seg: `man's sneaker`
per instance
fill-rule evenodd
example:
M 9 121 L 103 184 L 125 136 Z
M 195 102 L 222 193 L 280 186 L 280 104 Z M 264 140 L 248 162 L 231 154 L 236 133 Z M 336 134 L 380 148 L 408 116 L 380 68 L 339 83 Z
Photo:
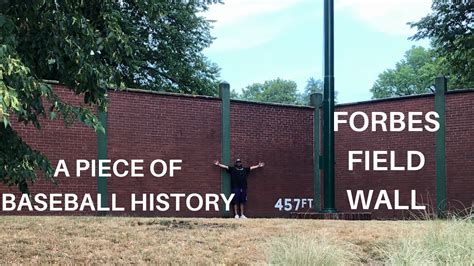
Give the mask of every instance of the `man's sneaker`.
M 248 219 L 245 215 L 241 215 L 240 219 Z
M 235 219 L 239 219 L 239 215 L 235 215 L 234 219 L 235 217 Z

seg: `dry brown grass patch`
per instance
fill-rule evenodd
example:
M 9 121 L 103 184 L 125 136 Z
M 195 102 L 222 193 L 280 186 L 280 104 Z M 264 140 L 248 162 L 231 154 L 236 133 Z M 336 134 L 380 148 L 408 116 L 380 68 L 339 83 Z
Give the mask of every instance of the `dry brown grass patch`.
M 350 221 L 263 219 L 236 220 L 232 219 L 143 218 L 111 217 L 0 217 L 0 263 L 54 263 L 58 264 L 75 263 L 115 263 L 128 264 L 132 263 L 167 264 L 171 263 L 182 264 L 263 264 L 268 262 L 267 257 L 269 244 L 281 238 L 296 236 L 318 239 L 323 238 L 334 239 L 357 249 L 357 263 L 365 263 L 379 260 L 376 246 L 392 239 L 396 239 L 408 234 L 416 234 L 426 228 L 426 222 L 418 221 Z

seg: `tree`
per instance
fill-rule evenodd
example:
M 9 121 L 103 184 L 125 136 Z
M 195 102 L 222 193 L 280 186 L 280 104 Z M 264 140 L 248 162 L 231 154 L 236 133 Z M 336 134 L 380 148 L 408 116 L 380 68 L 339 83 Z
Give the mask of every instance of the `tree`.
M 300 100 L 299 101 L 301 105 L 309 105 L 310 101 L 310 95 L 317 92 L 322 93 L 323 93 L 324 87 L 323 81 L 319 79 L 315 79 L 314 77 L 310 77 L 307 82 L 304 92 L 299 96 Z M 335 103 L 337 103 L 337 101 L 338 91 L 335 91 L 335 96 L 334 94 L 335 99 Z
M 240 97 L 239 93 L 234 89 L 231 89 L 230 94 L 230 98 L 233 99 L 239 99 Z
M 305 105 L 309 105 L 310 99 L 310 95 L 313 93 L 320 92 L 318 93 L 323 93 L 323 83 L 320 79 L 316 80 L 315 78 L 311 77 L 307 80 L 307 82 L 303 94 L 300 95 L 300 104 Z
M 204 1 L 182 1 L 108 0 L 77 1 L 73 0 L 39 1 L 0 0 L 0 121 L 4 122 L 0 129 L 0 181 L 10 185 L 19 185 L 23 192 L 27 190 L 27 182 L 36 180 L 36 170 L 41 169 L 47 178 L 51 180 L 52 170 L 49 160 L 39 152 L 31 149 L 18 135 L 9 122 L 14 117 L 25 124 L 32 123 L 37 129 L 41 127 L 39 117 L 62 119 L 68 127 L 77 119 L 98 131 L 103 129 L 94 113 L 94 108 L 105 112 L 107 105 L 106 92 L 108 88 L 136 87 L 144 89 L 215 95 L 217 91 L 218 68 L 203 56 L 202 50 L 211 44 L 210 25 L 204 18 L 195 14 L 200 11 L 208 9 Z M 76 106 L 62 101 L 43 79 L 54 79 L 65 85 L 76 94 L 84 97 L 84 105 Z
M 412 27 L 417 28 L 417 33 L 409 39 L 415 40 L 431 38 L 433 49 L 426 49 L 419 47 L 414 47 L 406 53 L 404 59 L 395 65 L 395 69 L 389 69 L 380 74 L 372 88 L 373 98 L 379 98 L 426 93 L 432 85 L 435 77 L 442 75 L 448 77 L 448 89 L 474 88 L 474 15 L 474 4 L 470 1 L 454 1 L 450 2 L 434 1 L 432 5 L 432 12 L 417 22 L 408 23 Z
M 287 104 L 299 104 L 298 97 L 297 89 L 297 85 L 294 81 L 277 78 L 277 79 L 266 81 L 263 84 L 259 83 L 255 83 L 244 88 L 240 96 L 241 99 L 263 102 L 267 102 Z
M 445 62 L 449 67 L 449 74 L 451 78 L 456 80 L 456 84 L 453 85 L 457 88 L 474 88 L 474 1 L 433 1 L 432 8 L 432 12 L 417 22 L 409 23 L 411 27 L 417 28 L 417 33 L 410 39 L 417 40 L 427 38 L 431 39 L 437 57 L 444 58 Z
M 323 82 L 312 77 L 311 76 L 308 80 L 303 93 L 298 93 L 296 82 L 289 80 L 284 80 L 279 78 L 272 80 L 266 81 L 263 83 L 255 83 L 244 88 L 240 94 L 232 89 L 231 93 L 231 98 L 255 101 L 280 103 L 285 104 L 308 105 L 310 104 L 310 94 L 317 92 L 322 92 L 323 88 Z M 337 101 L 337 93 L 336 91 L 335 96 Z
M 436 58 L 433 50 L 424 48 L 420 46 L 418 47 L 413 46 L 411 49 L 406 52 L 404 58 L 396 64 L 394 69 L 390 69 L 386 70 L 379 75 L 371 90 L 374 99 L 417 94 L 426 93 L 430 92 L 435 77 L 441 72 L 443 68 L 442 64 L 443 60 Z

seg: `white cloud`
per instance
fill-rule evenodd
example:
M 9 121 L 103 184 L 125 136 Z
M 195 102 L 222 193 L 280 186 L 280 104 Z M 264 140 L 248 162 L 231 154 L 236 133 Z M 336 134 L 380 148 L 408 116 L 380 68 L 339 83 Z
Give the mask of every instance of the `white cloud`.
M 309 12 L 313 16 L 322 16 L 323 0 L 225 0 L 225 4 L 219 4 L 211 5 L 208 11 L 201 14 L 208 19 L 217 22 L 213 23 L 212 35 L 217 38 L 208 50 L 212 52 L 226 52 L 253 48 L 270 42 L 291 28 L 305 14 L 291 14 L 288 10 L 302 3 L 316 1 L 320 2 L 320 7 Z M 410 21 L 416 21 L 430 12 L 431 0 L 335 0 L 335 12 L 344 12 L 365 23 L 376 31 L 392 35 L 410 36 L 415 33 L 415 29 L 411 29 L 406 23 Z
M 335 11 L 348 11 L 354 15 L 359 19 L 363 21 L 376 30 L 387 34 L 396 35 L 412 35 L 415 31 L 415 29 L 411 29 L 406 23 L 416 21 L 430 12 L 431 0 L 336 0 L 335 5 Z
M 253 17 L 285 10 L 305 0 L 277 0 L 279 1 L 271 0 L 226 0 L 224 4 L 211 5 L 208 11 L 203 14 L 207 19 L 217 21 L 216 25 L 219 27 L 234 23 L 239 21 L 243 21 L 250 17 Z
M 271 41 L 287 30 L 292 23 L 286 19 L 279 19 L 277 20 L 254 20 L 246 22 L 242 22 L 234 25 L 230 25 L 220 28 L 215 29 L 213 33 L 217 38 L 211 46 L 212 51 L 219 52 L 241 50 L 252 48 L 265 44 Z
M 226 0 L 224 4 L 211 5 L 208 11 L 202 14 L 206 19 L 214 21 L 211 33 L 216 39 L 209 49 L 214 52 L 219 52 L 241 50 L 256 47 L 267 43 L 278 37 L 282 33 L 289 29 L 294 22 L 295 16 L 291 16 L 285 11 L 298 4 L 307 0 L 230 0 Z M 281 14 L 284 16 L 273 16 L 276 14 Z

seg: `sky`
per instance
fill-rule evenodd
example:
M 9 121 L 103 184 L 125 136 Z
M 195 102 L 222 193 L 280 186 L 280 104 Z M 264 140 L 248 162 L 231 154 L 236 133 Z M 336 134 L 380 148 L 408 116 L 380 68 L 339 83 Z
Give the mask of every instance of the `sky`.
M 278 78 L 293 80 L 298 84 L 298 91 L 302 92 L 309 78 L 323 79 L 323 0 L 224 0 L 225 4 L 211 5 L 209 10 L 201 15 L 213 21 L 212 36 L 216 38 L 213 44 L 203 52 L 211 61 L 217 63 L 221 69 L 221 79 L 230 83 L 232 89 L 238 91 L 250 84 Z M 413 41 L 407 39 L 416 32 L 405 23 L 412 21 L 417 21 L 430 12 L 431 0 L 335 0 L 335 88 L 338 93 L 338 103 L 356 102 L 372 99 L 370 89 L 381 72 L 394 66 L 413 45 L 429 46 L 429 40 Z

